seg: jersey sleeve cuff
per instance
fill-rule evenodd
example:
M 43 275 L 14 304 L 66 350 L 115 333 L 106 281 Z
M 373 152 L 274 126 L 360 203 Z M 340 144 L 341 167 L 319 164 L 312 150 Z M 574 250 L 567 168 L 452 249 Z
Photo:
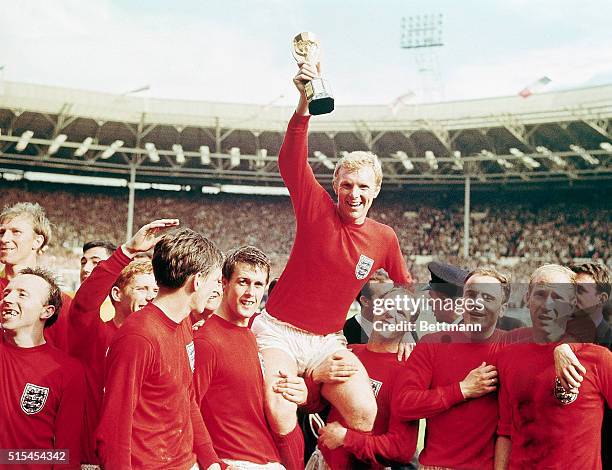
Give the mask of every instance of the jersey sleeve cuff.
M 344 448 L 350 452 L 354 449 L 358 449 L 364 447 L 365 443 L 366 436 L 359 432 L 349 429 L 348 429 L 344 439 L 344 445 L 343 443 Z
M 447 386 L 443 387 L 442 392 L 442 400 L 447 408 L 449 408 L 465 400 L 459 382 L 456 382 Z

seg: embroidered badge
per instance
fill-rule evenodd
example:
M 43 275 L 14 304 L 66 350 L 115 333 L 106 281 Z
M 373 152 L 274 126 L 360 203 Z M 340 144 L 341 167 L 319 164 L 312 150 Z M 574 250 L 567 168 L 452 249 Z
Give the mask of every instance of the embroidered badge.
M 564 405 L 568 405 L 574 402 L 578 398 L 578 393 L 569 392 L 565 390 L 565 389 L 561 384 L 560 380 L 557 378 L 555 378 L 554 396 L 560 403 Z
M 355 268 L 355 275 L 358 280 L 365 279 L 368 275 L 374 264 L 374 260 L 362 254 L 359 259 Z
M 26 414 L 31 415 L 40 412 L 43 408 L 46 402 L 49 392 L 49 388 L 27 383 L 22 394 L 20 402 L 21 408 Z
M 377 397 L 379 392 L 381 388 L 383 383 L 381 382 L 370 378 L 371 384 L 375 397 Z

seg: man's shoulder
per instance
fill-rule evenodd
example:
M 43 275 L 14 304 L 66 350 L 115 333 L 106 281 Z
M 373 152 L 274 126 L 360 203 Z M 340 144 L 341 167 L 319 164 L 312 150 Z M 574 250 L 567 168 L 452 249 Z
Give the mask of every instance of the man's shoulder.
M 51 362 L 55 364 L 57 372 L 68 378 L 77 375 L 84 375 L 84 368 L 80 361 L 72 357 L 60 349 L 48 343 L 48 346 L 45 350 L 45 355 L 49 360 Z
M 395 231 L 392 227 L 381 222 L 375 220 L 369 217 L 365 218 L 368 222 L 370 230 L 375 231 L 381 235 L 387 237 L 396 237 Z

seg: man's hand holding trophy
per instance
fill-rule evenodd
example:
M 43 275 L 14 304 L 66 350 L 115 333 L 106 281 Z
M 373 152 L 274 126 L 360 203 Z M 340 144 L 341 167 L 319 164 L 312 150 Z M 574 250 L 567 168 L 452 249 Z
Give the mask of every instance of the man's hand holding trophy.
M 292 49 L 293 55 L 300 67 L 298 74 L 294 78 L 294 82 L 299 91 L 306 97 L 308 104 L 308 110 L 310 114 L 315 115 L 324 114 L 332 112 L 334 108 L 334 100 L 328 83 L 320 77 L 320 43 L 313 33 L 309 32 L 302 32 L 293 38 Z

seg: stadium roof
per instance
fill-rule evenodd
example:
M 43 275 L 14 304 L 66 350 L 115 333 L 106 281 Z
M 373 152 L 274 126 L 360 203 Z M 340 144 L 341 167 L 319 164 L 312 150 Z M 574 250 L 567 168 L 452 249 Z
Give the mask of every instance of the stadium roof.
M 33 170 L 95 176 L 127 176 L 134 168 L 139 181 L 186 184 L 236 183 L 277 184 L 281 182 L 276 161 L 291 108 L 285 107 L 154 99 L 11 82 L 0 82 L 0 167 L 18 171 Z M 612 180 L 611 158 L 612 154 L 612 85 L 595 87 L 534 95 L 526 99 L 518 96 L 406 106 L 393 110 L 388 106 L 343 106 L 339 103 L 332 114 L 311 119 L 309 142 L 310 160 L 319 181 L 330 182 L 334 163 L 345 151 L 371 150 L 381 157 L 387 186 L 462 184 L 468 174 L 477 183 Z

